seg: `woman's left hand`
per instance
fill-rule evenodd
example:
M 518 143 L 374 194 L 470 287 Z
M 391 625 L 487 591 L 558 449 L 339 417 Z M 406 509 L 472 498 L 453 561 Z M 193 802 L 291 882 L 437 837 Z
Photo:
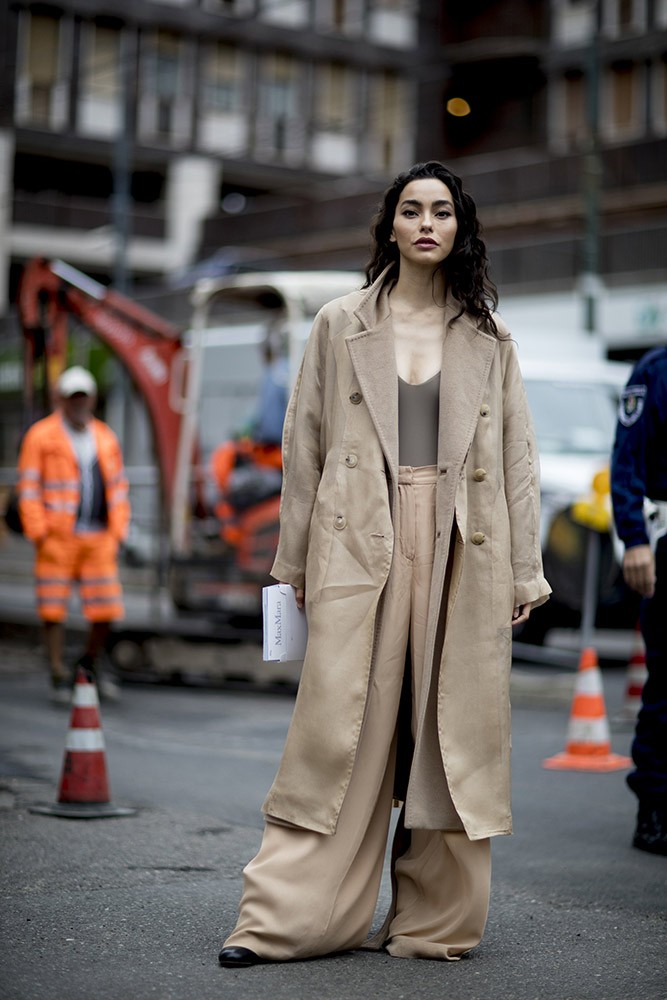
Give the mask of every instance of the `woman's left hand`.
M 530 602 L 514 608 L 512 618 L 512 626 L 515 626 L 528 620 L 532 605 Z

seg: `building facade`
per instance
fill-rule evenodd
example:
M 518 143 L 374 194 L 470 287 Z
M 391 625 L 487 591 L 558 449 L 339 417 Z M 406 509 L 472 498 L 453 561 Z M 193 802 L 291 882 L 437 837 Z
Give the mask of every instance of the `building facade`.
M 330 192 L 349 179 L 375 191 L 389 174 L 413 157 L 416 138 L 414 67 L 418 48 L 418 16 L 414 0 L 113 0 L 65 0 L 49 5 L 17 1 L 0 13 L 4 52 L 0 105 L 0 309 L 13 298 L 22 261 L 36 255 L 57 256 L 100 276 L 112 277 L 122 238 L 133 281 L 152 281 L 188 268 L 200 252 L 204 220 L 219 214 L 234 221 L 257 199 L 292 192 L 302 199 L 321 187 Z M 250 247 L 239 263 L 252 262 L 258 253 Z
M 629 358 L 667 337 L 667 0 L 477 0 L 464 4 L 422 0 L 419 19 L 419 64 L 415 67 L 417 135 L 415 160 L 442 159 L 463 177 L 478 206 L 504 313 L 521 343 L 539 336 L 554 343 L 590 334 L 605 354 Z M 378 193 L 341 194 L 306 201 L 284 198 L 280 204 L 259 200 L 236 221 L 217 213 L 204 226 L 203 249 L 206 254 L 223 245 L 254 252 L 261 267 L 276 261 L 301 268 L 314 260 L 319 266 L 362 266 L 367 256 L 367 221 Z
M 512 327 L 522 336 L 539 327 L 545 337 L 561 339 L 567 331 L 594 332 L 608 357 L 632 357 L 667 337 L 667 4 L 662 0 L 551 0 L 550 4 L 510 0 L 504 3 L 474 5 L 461 11 L 453 5 L 432 4 L 433 16 L 438 18 L 440 42 L 448 70 L 440 107 L 443 111 L 443 158 L 455 161 L 477 201 L 491 253 L 493 275 L 501 291 L 501 304 Z M 460 98 L 469 106 L 468 114 L 455 114 Z M 420 141 L 418 156 L 428 148 Z
M 441 158 L 461 174 L 478 203 L 504 312 L 519 336 L 536 324 L 551 337 L 571 329 L 601 332 L 606 351 L 620 356 L 667 337 L 667 305 L 664 286 L 667 251 L 667 0 L 473 0 L 465 4 L 432 0 L 133 0 L 63 0 L 49 7 L 16 0 L 0 14 L 5 72 L 0 87 L 0 309 L 12 300 L 22 261 L 35 254 L 60 256 L 94 274 L 112 278 L 123 238 L 134 283 L 152 283 L 213 257 L 213 267 L 362 268 L 368 254 L 368 220 L 388 179 L 416 159 Z M 126 175 L 126 203 L 117 190 Z

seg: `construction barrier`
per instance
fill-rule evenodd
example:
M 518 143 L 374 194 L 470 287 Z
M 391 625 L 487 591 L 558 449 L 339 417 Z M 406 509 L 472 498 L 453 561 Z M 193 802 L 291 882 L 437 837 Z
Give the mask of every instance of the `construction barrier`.
M 53 805 L 37 804 L 29 807 L 29 812 L 69 818 L 108 818 L 134 815 L 137 810 L 111 805 L 103 735 L 101 725 L 98 694 L 95 684 L 89 680 L 84 670 L 79 669 L 74 687 L 72 709 L 57 802 Z
M 605 706 L 601 674 L 595 649 L 587 648 L 582 651 L 564 751 L 543 761 L 544 768 L 554 769 L 602 772 L 622 769 L 631 766 L 631 758 L 612 753 L 610 731 Z

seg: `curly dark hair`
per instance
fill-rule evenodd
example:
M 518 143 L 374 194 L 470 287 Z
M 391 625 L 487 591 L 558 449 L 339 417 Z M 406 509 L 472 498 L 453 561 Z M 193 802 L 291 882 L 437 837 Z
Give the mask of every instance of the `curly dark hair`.
M 443 182 L 452 194 L 458 227 L 452 252 L 438 265 L 445 278 L 448 287 L 461 306 L 460 316 L 465 311 L 479 319 L 481 328 L 496 336 L 500 335 L 492 314 L 498 303 L 497 291 L 488 274 L 488 262 L 485 245 L 480 236 L 481 229 L 472 197 L 464 192 L 460 178 L 437 160 L 416 164 L 407 171 L 398 175 L 390 187 L 384 192 L 383 200 L 371 222 L 371 232 L 373 239 L 372 256 L 365 270 L 366 281 L 363 287 L 368 287 L 388 265 L 394 265 L 389 277 L 398 277 L 399 253 L 396 243 L 390 240 L 396 210 L 401 193 L 410 182 L 426 178 L 434 178 Z

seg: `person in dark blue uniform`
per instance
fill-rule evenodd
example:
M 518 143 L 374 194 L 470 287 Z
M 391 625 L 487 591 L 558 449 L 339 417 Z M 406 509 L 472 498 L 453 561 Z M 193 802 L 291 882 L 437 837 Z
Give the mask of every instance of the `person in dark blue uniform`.
M 636 366 L 622 395 L 611 467 L 611 488 L 616 529 L 625 546 L 623 573 L 627 585 L 642 595 L 641 627 L 646 647 L 647 680 L 644 689 L 632 749 L 635 768 L 627 777 L 628 784 L 639 800 L 638 817 L 633 846 L 657 854 L 667 855 L 667 347 L 660 347 L 644 355 Z

